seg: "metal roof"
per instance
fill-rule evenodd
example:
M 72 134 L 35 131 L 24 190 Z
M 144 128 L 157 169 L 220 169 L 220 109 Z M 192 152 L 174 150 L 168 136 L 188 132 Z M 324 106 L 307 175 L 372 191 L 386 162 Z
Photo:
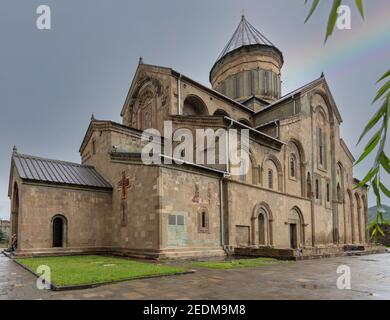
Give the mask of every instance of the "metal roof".
M 261 33 L 246 20 L 244 15 L 242 15 L 241 21 L 233 35 L 219 56 L 217 60 L 218 61 L 228 53 L 243 46 L 259 44 L 275 47 L 273 43 L 269 40 Z
M 53 160 L 29 155 L 20 154 L 14 151 L 12 158 L 20 177 L 24 180 L 37 181 L 45 183 L 61 184 L 101 188 L 112 189 L 112 185 L 98 173 L 94 167 L 85 165 L 57 160 Z

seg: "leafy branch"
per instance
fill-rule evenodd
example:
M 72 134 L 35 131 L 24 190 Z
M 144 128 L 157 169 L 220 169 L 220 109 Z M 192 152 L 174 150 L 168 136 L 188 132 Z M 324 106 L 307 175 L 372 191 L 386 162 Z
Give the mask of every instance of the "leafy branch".
M 371 238 L 377 238 L 379 234 L 384 235 L 382 228 L 385 225 L 390 225 L 390 222 L 385 219 L 383 215 L 384 211 L 382 207 L 381 193 L 390 199 L 390 190 L 381 182 L 381 173 L 390 174 L 390 161 L 384 150 L 386 145 L 388 126 L 388 122 L 390 115 L 390 69 L 377 81 L 377 84 L 385 82 L 377 92 L 372 104 L 382 101 L 384 101 L 379 109 L 366 125 L 358 141 L 358 145 L 364 136 L 374 128 L 374 126 L 381 122 L 380 129 L 372 136 L 361 155 L 354 165 L 361 163 L 366 157 L 377 149 L 375 160 L 372 167 L 361 182 L 354 188 L 364 187 L 368 182 L 372 187 L 376 197 L 377 209 L 377 214 L 375 219 L 370 223 L 368 227 L 372 231 Z M 333 0 L 333 4 L 329 15 L 325 38 L 325 43 L 333 33 L 338 16 L 338 9 L 344 0 Z M 305 23 L 309 20 L 317 8 L 320 0 L 313 0 L 307 17 Z M 355 0 L 356 7 L 364 20 L 364 15 L 363 0 Z M 305 6 L 309 0 L 305 0 L 304 2 Z

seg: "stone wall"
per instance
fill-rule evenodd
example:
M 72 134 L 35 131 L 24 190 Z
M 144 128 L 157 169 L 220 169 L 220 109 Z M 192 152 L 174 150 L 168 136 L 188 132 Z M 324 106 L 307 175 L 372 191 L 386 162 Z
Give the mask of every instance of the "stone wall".
M 52 221 L 53 217 L 60 215 L 66 218 L 66 234 L 64 244 L 65 247 L 69 248 L 104 247 L 106 239 L 110 237 L 110 229 L 107 219 L 112 210 L 111 201 L 111 192 L 53 186 L 30 184 L 23 183 L 19 186 L 20 196 L 18 244 L 18 249 L 23 251 L 44 249 L 52 247 Z
M 218 176 L 207 174 L 201 174 L 188 170 L 183 167 L 174 169 L 165 167 L 160 169 L 160 176 L 159 180 L 161 201 L 159 212 L 160 212 L 161 234 L 161 250 L 179 249 L 207 251 L 208 250 L 221 250 L 221 233 L 219 180 Z M 204 212 L 204 216 L 204 225 L 202 225 L 202 215 Z M 169 220 L 176 219 L 176 222 Z M 180 219 L 183 219 L 183 223 L 181 223 Z

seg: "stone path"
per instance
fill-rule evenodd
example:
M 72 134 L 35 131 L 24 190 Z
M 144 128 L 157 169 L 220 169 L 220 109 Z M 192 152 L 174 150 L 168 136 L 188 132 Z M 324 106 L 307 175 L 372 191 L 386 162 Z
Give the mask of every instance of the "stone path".
M 271 266 L 242 269 L 222 270 L 198 269 L 194 274 L 130 281 L 83 290 L 58 292 L 38 290 L 35 285 L 36 279 L 29 273 L 4 256 L 0 254 L 0 299 L 125 299 L 390 299 L 390 254 L 383 254 L 355 257 L 342 257 L 325 259 L 283 263 Z M 336 286 L 337 278 L 341 275 L 336 272 L 338 265 L 346 265 L 351 268 L 352 278 L 352 290 L 338 290 Z

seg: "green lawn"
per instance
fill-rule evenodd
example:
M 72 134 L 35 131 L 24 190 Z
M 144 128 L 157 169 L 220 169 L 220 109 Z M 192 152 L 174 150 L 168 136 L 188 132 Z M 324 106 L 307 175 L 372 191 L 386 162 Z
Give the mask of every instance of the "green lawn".
M 253 267 L 266 266 L 279 263 L 279 261 L 275 259 L 269 258 L 254 258 L 252 259 L 239 259 L 228 261 L 208 261 L 194 262 L 191 264 L 195 267 L 202 267 L 214 269 L 229 269 L 238 268 Z
M 169 266 L 153 263 L 140 262 L 122 258 L 91 255 L 87 256 L 45 257 L 29 258 L 23 258 L 16 260 L 36 272 L 39 265 L 46 265 L 50 267 L 51 273 L 51 282 L 55 285 L 64 286 L 77 285 L 94 284 L 112 281 L 140 278 L 149 276 L 166 275 L 171 275 L 181 273 L 187 271 L 186 269 Z

